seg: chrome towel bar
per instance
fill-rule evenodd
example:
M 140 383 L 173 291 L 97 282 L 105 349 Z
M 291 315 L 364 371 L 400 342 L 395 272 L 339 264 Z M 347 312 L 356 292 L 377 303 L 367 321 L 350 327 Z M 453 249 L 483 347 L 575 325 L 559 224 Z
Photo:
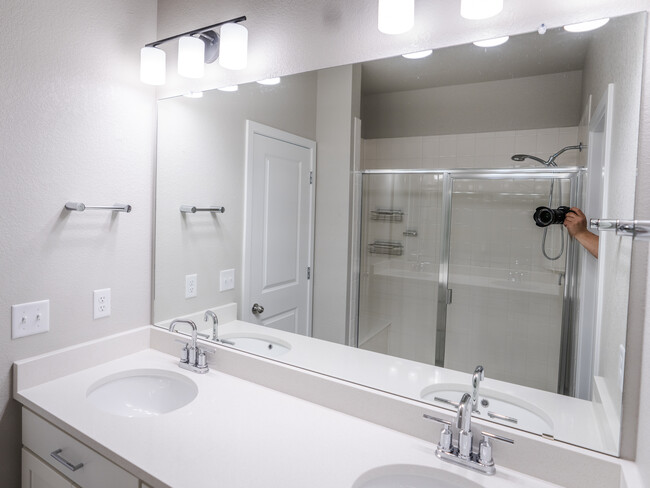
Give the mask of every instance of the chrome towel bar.
M 126 204 L 117 204 L 109 206 L 86 206 L 85 204 L 78 202 L 67 202 L 65 205 L 65 209 L 72 211 L 78 211 L 82 212 L 86 210 L 106 210 L 122 212 L 131 212 L 133 206 Z
M 627 220 L 605 219 L 590 219 L 590 228 L 599 230 L 600 231 L 611 231 L 615 230 L 617 235 L 633 237 L 634 239 L 645 240 L 650 240 L 650 221 L 646 220 Z
M 221 206 L 209 207 L 199 207 L 188 205 L 180 205 L 180 212 L 183 213 L 209 212 L 224 213 L 226 208 Z

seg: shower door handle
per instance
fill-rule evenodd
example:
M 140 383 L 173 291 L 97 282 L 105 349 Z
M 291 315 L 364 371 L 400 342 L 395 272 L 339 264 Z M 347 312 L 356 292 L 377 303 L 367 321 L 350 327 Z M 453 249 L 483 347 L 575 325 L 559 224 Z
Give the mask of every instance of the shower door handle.
M 255 303 L 252 307 L 252 313 L 255 314 L 260 314 L 264 312 L 264 307 L 260 305 L 257 303 Z
M 446 304 L 448 305 L 452 304 L 453 294 L 453 289 L 449 288 L 448 288 L 446 292 Z
M 590 219 L 590 228 L 599 230 L 600 231 L 615 231 L 617 236 L 628 236 L 640 240 L 650 240 L 650 221 L 644 220 L 627 220 L 605 219 Z

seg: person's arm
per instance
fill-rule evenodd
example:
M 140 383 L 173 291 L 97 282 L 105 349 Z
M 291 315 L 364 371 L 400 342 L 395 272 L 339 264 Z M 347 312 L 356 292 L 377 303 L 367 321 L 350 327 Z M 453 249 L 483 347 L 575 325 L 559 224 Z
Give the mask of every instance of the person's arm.
M 575 238 L 583 247 L 595 257 L 598 258 L 599 237 L 591 232 L 587 229 L 587 219 L 583 212 L 578 208 L 574 207 L 567 213 L 564 221 L 564 225 L 571 236 Z

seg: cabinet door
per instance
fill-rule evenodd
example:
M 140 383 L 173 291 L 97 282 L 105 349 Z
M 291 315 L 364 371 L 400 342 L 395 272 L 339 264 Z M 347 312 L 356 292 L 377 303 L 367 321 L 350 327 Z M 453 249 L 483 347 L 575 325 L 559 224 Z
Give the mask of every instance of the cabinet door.
M 24 448 L 22 450 L 22 479 L 21 488 L 76 488 L 73 484 L 55 471 Z

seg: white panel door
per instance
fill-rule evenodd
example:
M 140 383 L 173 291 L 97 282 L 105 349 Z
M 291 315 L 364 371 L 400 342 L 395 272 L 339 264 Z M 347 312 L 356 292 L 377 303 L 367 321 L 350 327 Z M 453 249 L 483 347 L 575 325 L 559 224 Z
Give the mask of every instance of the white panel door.
M 312 259 L 314 199 L 313 170 L 315 162 L 315 143 L 293 135 L 254 123 L 249 122 L 247 149 L 247 212 L 242 315 L 244 320 L 286 331 L 306 335 L 311 335 L 311 265 Z

